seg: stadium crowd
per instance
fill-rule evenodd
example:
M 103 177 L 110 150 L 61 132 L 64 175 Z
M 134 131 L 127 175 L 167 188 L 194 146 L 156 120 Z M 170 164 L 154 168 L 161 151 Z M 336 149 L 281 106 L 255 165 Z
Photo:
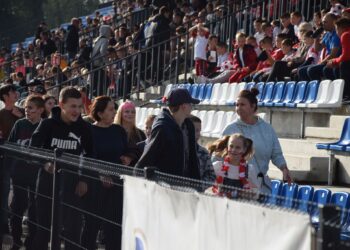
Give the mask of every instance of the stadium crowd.
M 198 144 L 202 120 L 191 115 L 192 105 L 199 103 L 184 89 L 173 90 L 163 99 L 168 108 L 164 108 L 158 116 L 147 117 L 144 132 L 135 126 L 136 108 L 134 102 L 126 101 L 117 107 L 114 100 L 98 82 L 104 82 L 109 88 L 118 78 L 115 74 L 131 71 L 130 65 L 116 63 L 104 68 L 107 63 L 122 59 L 145 48 L 159 44 L 163 55 L 178 51 L 181 57 L 175 59 L 186 64 L 185 33 L 190 33 L 189 47 L 194 50 L 195 72 L 194 80 L 201 82 L 282 81 L 287 79 L 304 80 L 314 80 L 343 78 L 345 82 L 344 100 L 350 99 L 350 9 L 335 0 L 330 0 L 330 8 L 314 13 L 311 21 L 307 22 L 302 13 L 297 11 L 281 15 L 278 20 L 264 20 L 258 16 L 254 21 L 254 33 L 248 34 L 244 31 L 238 31 L 233 41 L 223 41 L 220 37 L 223 27 L 219 19 L 236 9 L 234 1 L 228 1 L 228 5 L 222 5 L 221 1 L 210 2 L 194 0 L 190 3 L 179 0 L 175 1 L 114 1 L 114 16 L 101 16 L 97 11 L 94 18 L 87 19 L 87 27 L 82 27 L 82 20 L 73 18 L 67 31 L 61 28 L 51 32 L 44 22 L 39 25 L 34 41 L 25 50 L 20 43 L 14 53 L 2 48 L 0 55 L 1 73 L 0 99 L 5 105 L 0 111 L 0 131 L 3 139 L 21 145 L 49 149 L 60 148 L 70 153 L 142 169 L 147 166 L 154 166 L 166 173 L 216 183 L 211 190 L 215 193 L 232 197 L 238 194 L 226 193 L 218 188 L 217 183 L 269 192 L 268 165 L 270 159 L 281 170 L 286 181 L 292 181 L 276 135 L 271 125 L 256 116 L 257 108 L 257 89 L 241 91 L 237 100 L 236 111 L 240 118 L 223 130 L 223 137 L 206 149 Z M 35 223 L 50 229 L 51 201 L 45 197 L 51 197 L 53 165 L 49 162 L 41 167 L 28 166 L 24 161 L 11 161 L 6 158 L 2 160 L 1 207 L 1 235 L 11 233 L 14 243 L 11 249 L 18 249 L 24 244 L 27 249 L 47 249 L 50 234 Z M 94 176 L 94 180 L 84 178 L 79 172 L 64 176 L 66 183 L 62 196 L 64 201 L 121 225 L 122 215 L 122 190 L 114 184 L 122 185 L 122 181 L 110 176 L 85 173 Z M 121 228 L 99 220 L 91 215 L 86 215 L 83 222 L 82 214 L 66 207 L 63 211 L 63 234 L 66 240 L 65 249 L 79 249 L 73 242 L 88 249 L 96 249 L 96 240 L 99 229 L 103 229 L 106 249 L 119 249 L 121 242 Z M 144 23 L 130 26 L 128 22 L 129 13 L 150 7 L 154 10 Z M 22 218 L 26 210 L 28 215 L 28 232 L 22 244 Z M 181 36 L 180 48 L 177 44 L 161 45 L 174 36 Z M 8 198 L 11 182 L 13 193 L 8 214 Z M 54 87 L 72 79 L 64 87 L 60 92 Z M 126 85 L 129 93 L 133 88 L 130 77 Z M 97 70 L 98 74 L 90 75 L 90 70 Z M 167 70 L 166 64 L 156 70 Z M 96 92 L 89 93 L 93 84 Z M 43 195 L 34 196 L 35 191 Z M 118 87 L 124 86 L 120 81 Z

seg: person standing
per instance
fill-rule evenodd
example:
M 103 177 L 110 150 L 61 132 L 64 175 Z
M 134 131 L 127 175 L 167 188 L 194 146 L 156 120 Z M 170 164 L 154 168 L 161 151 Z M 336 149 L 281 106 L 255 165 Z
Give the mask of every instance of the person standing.
M 192 109 L 192 104 L 198 104 L 200 100 L 192 98 L 188 90 L 179 88 L 171 91 L 166 99 L 168 109 L 164 108 L 154 121 L 150 138 L 141 157 L 135 166 L 136 168 L 155 167 L 161 172 L 174 175 L 196 179 L 200 179 L 200 175 L 199 170 L 195 136 L 195 131 L 193 123 L 188 118 L 190 117 Z
M 136 157 L 129 148 L 128 143 L 127 134 L 123 127 L 113 123 L 114 117 L 116 113 L 115 109 L 115 105 L 112 99 L 107 96 L 98 96 L 91 105 L 91 115 L 95 122 L 92 126 L 92 132 L 94 144 L 94 150 L 96 159 L 117 164 L 130 165 L 131 161 Z M 91 187 L 87 194 L 89 204 L 87 205 L 90 212 L 111 221 L 122 225 L 123 197 L 123 181 L 119 178 L 115 176 L 99 174 L 101 175 L 95 176 L 95 180 L 90 181 Z M 98 231 L 101 226 L 104 230 L 106 250 L 116 250 L 121 248 L 121 238 L 122 232 L 120 227 L 108 222 L 102 221 L 90 215 L 86 217 L 85 224 L 82 236 L 82 246 L 90 250 L 96 249 L 96 240 Z
M 11 174 L 13 189 L 13 195 L 10 207 L 12 214 L 10 221 L 11 227 L 11 232 L 13 239 L 13 245 L 11 249 L 14 250 L 20 249 L 22 245 L 21 236 L 22 238 L 22 218 L 27 208 L 28 210 L 28 233 L 24 245 L 27 250 L 33 249 L 32 245 L 36 229 L 35 223 L 36 221 L 34 193 L 35 193 L 36 180 L 37 176 L 37 168 L 28 164 L 22 160 L 14 160 L 11 163 Z M 44 100 L 39 96 L 31 95 L 26 98 L 24 108 L 25 106 L 25 118 L 17 120 L 10 134 L 8 141 L 24 147 L 28 146 L 32 135 L 39 123 L 44 110 Z
M 290 173 L 283 155 L 281 147 L 276 134 L 272 126 L 256 115 L 257 107 L 257 97 L 259 91 L 253 87 L 252 90 L 244 90 L 239 93 L 236 104 L 236 111 L 239 117 L 237 120 L 227 126 L 223 131 L 223 136 L 239 133 L 253 141 L 255 152 L 253 158 L 248 162 L 257 168 L 257 173 L 260 173 L 254 178 L 262 178 L 260 182 L 261 184 L 259 188 L 261 192 L 267 193 L 271 193 L 271 185 L 270 180 L 267 174 L 269 167 L 269 163 L 270 161 L 282 171 L 284 180 L 290 184 L 292 180 Z
M 59 106 L 53 108 L 51 117 L 42 121 L 33 134 L 31 139 L 30 146 L 52 150 L 56 148 L 62 149 L 66 153 L 83 156 L 93 156 L 93 145 L 90 125 L 81 119 L 81 114 L 82 106 L 83 106 L 80 92 L 75 87 L 66 87 L 61 90 L 59 97 Z M 82 197 L 87 193 L 87 182 L 80 174 L 81 171 L 77 169 L 76 174 L 66 173 L 62 174 L 64 185 L 61 195 L 63 202 L 79 208 L 82 207 Z M 80 239 L 82 222 L 81 213 L 65 206 L 62 209 L 62 222 L 64 229 L 63 235 L 71 242 L 65 241 L 65 250 L 77 249 L 81 249 L 70 242 L 80 245 Z M 48 197 L 52 197 L 52 191 L 53 167 L 52 163 L 47 163 L 39 170 L 37 184 L 37 192 Z M 37 221 L 39 225 L 46 228 L 50 228 L 51 216 L 51 200 L 38 194 L 36 203 L 37 207 Z M 47 250 L 50 237 L 49 232 L 42 228 L 38 227 L 34 242 L 34 249 L 39 250 Z
M 14 105 L 18 99 L 18 94 L 14 85 L 8 84 L 0 87 L 0 100 L 6 105 L 0 111 L 0 132 L 3 140 L 7 141 L 12 128 L 17 120 L 23 117 L 23 111 L 19 108 Z M 0 189 L 1 187 L 0 208 L 0 245 L 2 245 L 2 239 L 3 235 L 9 233 L 8 219 L 8 215 L 6 211 L 8 210 L 8 198 L 10 186 L 10 173 L 9 168 L 4 167 L 8 165 L 7 163 L 8 159 L 4 158 L 1 162 L 0 170 L 1 172 L 0 179 L 1 177 Z
M 66 41 L 66 49 L 68 53 L 68 57 L 69 61 L 70 62 L 74 60 L 76 55 L 78 51 L 79 45 L 79 20 L 76 18 L 72 18 L 71 23 L 72 24 L 68 27 L 68 31 Z

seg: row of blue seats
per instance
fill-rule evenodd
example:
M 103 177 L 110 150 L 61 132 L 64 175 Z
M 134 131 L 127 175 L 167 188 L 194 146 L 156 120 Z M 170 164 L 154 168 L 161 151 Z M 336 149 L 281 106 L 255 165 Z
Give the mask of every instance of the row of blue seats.
M 338 141 L 329 143 L 317 143 L 316 145 L 317 149 L 333 150 L 336 151 L 350 152 L 350 118 L 346 118 L 344 123 L 343 126 L 341 135 Z
M 272 180 L 272 194 L 265 203 L 298 210 L 309 214 L 313 225 L 318 229 L 319 223 L 319 205 L 333 204 L 341 208 L 341 215 L 340 222 L 342 226 L 341 233 L 341 238 L 344 240 L 350 240 L 350 194 L 346 192 L 336 192 L 332 193 L 329 189 L 320 189 L 316 190 L 311 186 L 308 185 L 300 186 L 294 183 L 289 185 L 278 180 Z

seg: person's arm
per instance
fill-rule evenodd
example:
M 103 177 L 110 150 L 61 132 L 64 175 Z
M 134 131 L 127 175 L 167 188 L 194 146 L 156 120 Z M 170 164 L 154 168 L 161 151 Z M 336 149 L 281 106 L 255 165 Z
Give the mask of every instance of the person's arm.
M 345 61 L 349 61 L 350 59 L 350 32 L 345 32 L 341 37 L 342 54 L 338 57 L 332 60 L 332 65 L 335 66 L 339 66 L 340 63 Z
M 17 120 L 13 127 L 8 138 L 8 141 L 11 142 L 15 143 L 17 139 L 18 122 Z
M 324 64 L 328 62 L 330 60 L 337 57 L 338 53 L 340 49 L 339 47 L 333 47 L 330 54 L 325 57 L 319 64 Z
M 283 180 L 288 182 L 288 184 L 291 184 L 292 180 L 287 164 L 283 155 L 281 147 L 277 136 L 275 132 L 271 126 L 272 142 L 272 152 L 271 159 L 272 163 L 282 171 L 283 175 Z
M 32 135 L 29 146 L 32 147 L 43 148 L 48 136 L 51 132 L 51 129 L 49 125 L 50 121 L 47 119 L 46 120 L 42 120 Z

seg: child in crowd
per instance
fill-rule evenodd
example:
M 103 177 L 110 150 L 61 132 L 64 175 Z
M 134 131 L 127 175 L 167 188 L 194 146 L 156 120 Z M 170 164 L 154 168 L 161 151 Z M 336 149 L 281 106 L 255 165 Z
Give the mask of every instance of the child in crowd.
M 195 128 L 195 138 L 197 145 L 197 154 L 199 162 L 200 178 L 203 181 L 210 182 L 214 182 L 215 180 L 215 174 L 214 170 L 208 150 L 200 145 L 199 144 L 198 142 L 200 138 L 202 125 L 202 121 L 198 117 L 194 116 L 191 116 L 190 119 L 192 122 Z
M 250 189 L 251 185 L 248 179 L 248 166 L 247 161 L 252 157 L 253 153 L 253 141 L 245 137 L 241 134 L 236 133 L 230 136 L 225 136 L 217 145 L 217 152 L 221 150 L 221 155 L 224 160 L 214 162 L 213 165 L 216 176 L 216 186 L 213 187 L 213 192 L 221 195 L 225 195 L 229 197 L 236 197 L 234 190 L 227 191 L 223 192 L 217 185 L 222 185 L 232 186 L 237 188 Z
M 13 196 L 11 204 L 11 211 L 13 214 L 10 221 L 14 245 L 11 249 L 19 249 L 22 245 L 22 217 L 28 208 L 28 231 L 24 245 L 25 245 L 26 249 L 34 249 L 32 246 L 36 229 L 35 223 L 36 219 L 35 213 L 35 197 L 34 193 L 35 191 L 38 168 L 28 165 L 25 161 L 17 160 L 13 160 L 11 167 L 11 174 L 13 189 Z M 29 95 L 26 99 L 24 107 L 25 107 L 25 118 L 16 121 L 8 139 L 9 141 L 25 147 L 27 147 L 33 133 L 38 126 L 45 108 L 43 99 L 39 96 L 33 95 Z
M 343 9 L 345 8 L 344 5 L 341 4 L 339 0 L 330 0 L 329 3 L 330 1 L 331 8 L 329 12 L 330 13 L 335 14 L 333 15 L 341 16 L 342 12 Z
M 280 29 L 280 24 L 279 20 L 275 20 L 271 22 L 272 27 L 273 31 L 272 36 L 274 44 L 276 40 L 278 35 L 282 32 L 281 27 Z
M 204 27 L 203 23 L 198 23 L 197 25 L 193 26 L 190 30 L 190 31 L 195 38 L 194 49 L 194 55 L 196 74 L 198 76 L 205 76 L 207 73 L 207 55 L 206 57 L 209 34 L 209 30 L 205 27 Z
M 260 43 L 262 39 L 259 40 L 257 39 L 253 36 L 248 36 L 246 39 L 246 44 L 251 45 L 254 49 L 256 53 L 257 56 L 259 56 L 261 52 L 260 45 Z
M 263 22 L 262 19 L 259 18 L 255 20 L 253 24 L 254 25 L 254 29 L 256 33 L 254 35 L 255 38 L 257 43 L 261 43 L 259 42 L 265 37 L 265 33 L 263 32 L 262 27 Z
M 300 12 L 296 11 L 291 13 L 291 22 L 294 26 L 294 32 L 296 36 L 297 36 L 300 41 L 301 39 L 301 35 L 299 33 L 299 27 L 303 20 L 302 14 Z
M 209 75 L 214 72 L 215 72 L 217 64 L 218 56 L 217 50 L 218 38 L 216 35 L 210 35 L 209 38 L 208 44 L 207 59 L 208 57 L 207 64 L 207 74 Z

